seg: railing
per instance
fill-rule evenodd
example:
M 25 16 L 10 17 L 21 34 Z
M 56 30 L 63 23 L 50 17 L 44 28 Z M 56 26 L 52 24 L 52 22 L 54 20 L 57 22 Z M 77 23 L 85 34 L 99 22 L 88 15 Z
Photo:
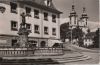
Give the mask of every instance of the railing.
M 32 56 L 37 55 L 59 55 L 63 54 L 63 48 L 0 48 L 0 54 L 1 58 L 3 56 L 27 56 L 34 55 Z

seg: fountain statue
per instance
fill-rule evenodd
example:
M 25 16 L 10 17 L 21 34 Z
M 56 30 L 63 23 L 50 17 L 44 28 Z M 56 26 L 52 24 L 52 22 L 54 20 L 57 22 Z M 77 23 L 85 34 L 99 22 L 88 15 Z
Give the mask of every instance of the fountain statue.
M 22 21 L 20 25 L 19 32 L 18 30 L 19 37 L 19 41 L 18 42 L 20 47 L 28 47 L 28 36 L 30 32 L 27 30 L 27 24 L 25 18 L 26 17 L 25 13 L 23 13 L 21 14 L 22 20 Z

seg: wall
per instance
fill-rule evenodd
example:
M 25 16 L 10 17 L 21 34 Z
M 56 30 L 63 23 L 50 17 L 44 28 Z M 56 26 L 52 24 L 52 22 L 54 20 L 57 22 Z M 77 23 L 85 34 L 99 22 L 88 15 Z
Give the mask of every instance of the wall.
M 44 56 L 49 55 L 49 56 L 52 55 L 62 55 L 63 53 L 63 48 L 32 48 L 34 49 L 30 48 L 0 48 L 0 56 L 3 57 L 8 57 L 6 56 L 11 57 L 20 57 L 18 56 L 22 57 L 26 56 L 24 57 L 29 56 L 39 56 L 46 55 Z M 27 51 L 27 49 L 28 49 L 28 50 Z

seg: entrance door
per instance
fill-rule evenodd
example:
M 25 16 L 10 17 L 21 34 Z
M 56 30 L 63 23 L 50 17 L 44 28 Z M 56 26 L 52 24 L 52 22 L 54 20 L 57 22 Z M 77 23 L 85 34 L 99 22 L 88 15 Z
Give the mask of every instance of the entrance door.
M 40 45 L 42 48 L 46 47 L 46 42 L 44 41 L 43 40 L 40 44 Z

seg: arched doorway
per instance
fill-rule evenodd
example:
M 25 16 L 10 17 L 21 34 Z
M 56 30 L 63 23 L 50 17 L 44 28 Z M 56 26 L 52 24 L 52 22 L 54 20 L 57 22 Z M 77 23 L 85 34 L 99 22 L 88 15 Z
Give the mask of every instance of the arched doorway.
M 42 48 L 46 47 L 46 42 L 45 41 L 41 41 L 40 45 Z

